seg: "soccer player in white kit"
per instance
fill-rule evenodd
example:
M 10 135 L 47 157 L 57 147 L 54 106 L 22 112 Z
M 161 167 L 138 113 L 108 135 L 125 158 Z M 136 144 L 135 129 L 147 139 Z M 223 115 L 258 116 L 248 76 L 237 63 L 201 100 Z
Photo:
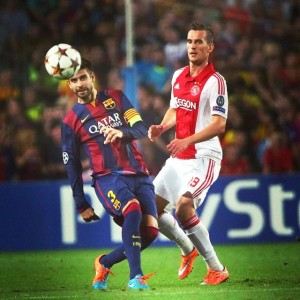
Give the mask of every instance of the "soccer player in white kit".
M 151 141 L 175 125 L 176 130 L 176 138 L 169 143 L 167 147 L 170 152 L 170 157 L 154 180 L 157 205 L 159 217 L 158 221 L 160 231 L 179 246 L 182 252 L 182 260 L 179 272 L 179 279 L 185 279 L 192 270 L 194 262 L 199 252 L 207 266 L 207 274 L 201 284 L 218 284 L 228 279 L 229 274 L 225 266 L 221 264 L 211 243 L 208 231 L 196 214 L 196 210 L 203 202 L 209 188 L 218 179 L 222 157 L 222 151 L 218 136 L 225 131 L 228 109 L 228 98 L 226 81 L 215 69 L 209 58 L 214 49 L 213 33 L 210 27 L 200 23 L 194 22 L 190 26 L 187 36 L 187 52 L 189 60 L 189 65 L 175 71 L 172 80 L 172 88 L 170 106 L 160 124 L 150 126 L 148 135 Z M 170 212 L 175 207 L 175 214 L 180 226 Z

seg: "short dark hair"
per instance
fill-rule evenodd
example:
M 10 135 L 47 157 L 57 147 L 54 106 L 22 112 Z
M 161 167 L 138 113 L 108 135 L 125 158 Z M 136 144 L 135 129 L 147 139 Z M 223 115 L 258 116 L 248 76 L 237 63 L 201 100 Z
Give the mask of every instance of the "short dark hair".
M 90 72 L 92 72 L 92 66 L 91 62 L 87 59 L 83 57 L 81 59 L 81 65 L 80 70 L 85 69 L 86 69 Z
M 197 22 L 192 22 L 189 27 L 189 30 L 201 31 L 205 31 L 206 33 L 206 39 L 208 44 L 212 44 L 214 41 L 214 35 L 213 31 L 209 25 L 204 24 Z

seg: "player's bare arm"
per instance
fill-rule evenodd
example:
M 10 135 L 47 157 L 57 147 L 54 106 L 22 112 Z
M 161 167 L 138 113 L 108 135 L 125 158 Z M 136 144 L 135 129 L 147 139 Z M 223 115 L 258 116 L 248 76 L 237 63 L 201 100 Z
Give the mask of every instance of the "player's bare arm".
M 100 133 L 103 133 L 104 137 L 106 137 L 104 144 L 112 143 L 113 142 L 118 138 L 122 138 L 123 136 L 123 132 L 117 129 L 108 127 L 103 127 L 100 129 Z
M 226 118 L 222 117 L 223 116 L 214 115 L 211 119 L 211 123 L 205 128 L 201 131 L 183 139 L 176 139 L 176 138 L 170 142 L 167 146 L 168 150 L 169 150 L 172 157 L 174 157 L 180 152 L 186 149 L 189 145 L 194 144 L 208 140 L 225 132 L 226 122 Z
M 152 141 L 156 138 L 157 138 L 164 132 L 175 126 L 176 120 L 176 110 L 173 108 L 169 108 L 166 113 L 160 125 L 153 125 L 149 127 L 148 134 L 149 139 Z
M 99 218 L 95 213 L 93 208 L 91 207 L 88 208 L 82 212 L 81 211 L 81 216 L 84 221 L 88 223 L 94 220 L 94 221 L 99 220 Z

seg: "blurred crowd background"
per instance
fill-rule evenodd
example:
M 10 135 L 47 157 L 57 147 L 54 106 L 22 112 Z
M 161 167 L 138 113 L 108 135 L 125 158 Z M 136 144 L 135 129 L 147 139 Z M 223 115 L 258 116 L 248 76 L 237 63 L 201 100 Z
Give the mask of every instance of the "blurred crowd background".
M 227 80 L 230 106 L 226 133 L 220 137 L 225 152 L 221 175 L 274 174 L 300 171 L 300 0 L 202 0 L 177 1 L 167 0 L 133 0 L 135 60 L 134 64 L 138 86 L 137 91 L 138 109 L 147 125 L 159 123 L 168 107 L 170 95 L 170 80 L 174 70 L 187 64 L 186 47 L 186 36 L 189 23 L 194 20 L 209 24 L 215 32 L 215 49 L 212 60 L 216 68 Z M 125 15 L 124 0 L 8 0 L 0 2 L 0 182 L 9 181 L 66 179 L 66 175 L 62 161 L 60 147 L 60 121 L 76 100 L 68 89 L 66 82 L 53 79 L 47 74 L 44 65 L 44 58 L 48 49 L 58 43 L 68 43 L 76 48 L 93 63 L 99 89 L 110 88 L 124 89 L 124 68 L 126 64 Z M 152 175 L 155 176 L 168 156 L 166 145 L 174 135 L 172 131 L 165 134 L 153 144 L 146 139 L 141 141 L 141 148 Z M 84 176 L 89 180 L 89 167 L 83 156 Z

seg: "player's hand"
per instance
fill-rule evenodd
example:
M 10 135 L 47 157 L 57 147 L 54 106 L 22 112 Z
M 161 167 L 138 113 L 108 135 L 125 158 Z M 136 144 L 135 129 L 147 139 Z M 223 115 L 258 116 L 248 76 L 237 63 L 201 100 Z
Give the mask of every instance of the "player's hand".
M 186 139 L 176 139 L 176 138 L 170 142 L 167 146 L 167 148 L 170 152 L 170 154 L 172 157 L 176 157 L 177 154 L 182 151 L 186 149 L 189 145 Z
M 163 126 L 161 125 L 153 125 L 149 127 L 148 134 L 149 139 L 152 141 L 156 138 L 158 138 L 163 132 Z
M 81 215 L 82 219 L 87 223 L 91 222 L 92 221 L 96 221 L 100 219 L 99 216 L 98 216 L 94 213 L 94 209 L 91 207 L 89 207 L 89 208 L 82 212 Z
M 112 143 L 113 142 L 118 138 L 122 138 L 123 136 L 123 132 L 117 129 L 109 127 L 103 127 L 100 129 L 100 133 L 103 133 L 104 137 L 106 137 L 104 144 Z

